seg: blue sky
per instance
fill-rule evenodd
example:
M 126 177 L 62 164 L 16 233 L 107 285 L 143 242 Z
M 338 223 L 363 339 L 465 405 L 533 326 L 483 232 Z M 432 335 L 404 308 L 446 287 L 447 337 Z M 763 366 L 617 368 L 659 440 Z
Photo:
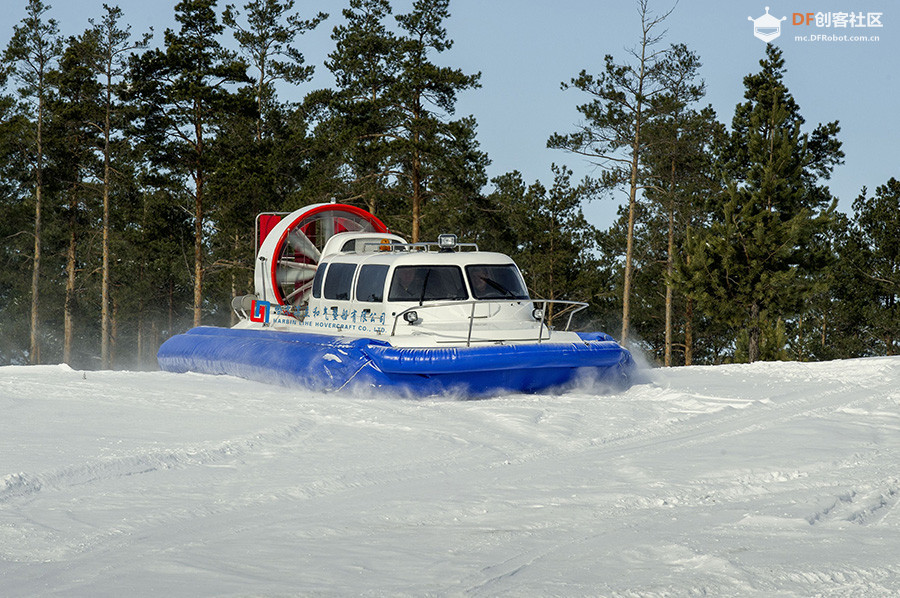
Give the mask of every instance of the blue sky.
M 900 177 L 900 114 L 896 108 L 900 82 L 900 6 L 883 0 L 747 1 L 681 0 L 664 24 L 664 44 L 685 43 L 700 56 L 707 94 L 703 104 L 711 104 L 722 122 L 730 124 L 735 105 L 743 100 L 743 76 L 758 70 L 758 62 L 764 55 L 765 43 L 754 36 L 752 18 L 763 16 L 767 5 L 775 18 L 786 17 L 779 37 L 771 42 L 783 49 L 787 69 L 786 82 L 811 130 L 817 123 L 839 120 L 846 163 L 837 168 L 829 184 L 845 212 L 864 185 L 872 192 L 892 176 Z M 565 164 L 574 170 L 577 178 L 592 172 L 592 167 L 576 156 L 546 149 L 546 139 L 554 132 L 569 132 L 580 119 L 575 107 L 588 99 L 575 90 L 563 91 L 559 86 L 583 69 L 599 74 L 606 53 L 622 61 L 638 40 L 640 22 L 635 2 L 584 0 L 451 0 L 451 19 L 445 23 L 455 45 L 440 60 L 470 73 L 482 72 L 482 88 L 461 94 L 457 115 L 473 114 L 477 119 L 479 141 L 492 160 L 491 177 L 517 168 L 528 181 L 551 182 L 550 163 Z M 332 48 L 331 29 L 342 21 L 343 0 L 297 0 L 296 8 L 303 17 L 323 10 L 331 17 L 315 31 L 300 38 L 297 45 L 318 73 L 308 86 L 283 91 L 281 96 L 298 98 L 314 88 L 328 87 L 334 83 L 322 63 Z M 160 44 L 165 28 L 174 26 L 173 11 L 176 0 L 120 0 L 119 4 L 136 34 L 154 26 L 154 43 Z M 89 17 L 101 17 L 103 0 L 46 0 L 65 35 L 81 32 Z M 880 13 L 881 27 L 840 29 L 794 24 L 794 14 L 819 13 Z M 625 195 L 619 193 L 585 206 L 588 219 L 601 228 L 608 227 Z M 5 16 L 0 33 L 0 43 L 5 47 L 13 26 L 24 16 L 25 0 L 2 0 Z M 878 41 L 800 41 L 795 37 L 806 35 L 878 36 Z M 651 9 L 662 13 L 672 7 L 672 2 L 651 0 Z M 394 0 L 395 14 L 408 10 L 409 0 Z

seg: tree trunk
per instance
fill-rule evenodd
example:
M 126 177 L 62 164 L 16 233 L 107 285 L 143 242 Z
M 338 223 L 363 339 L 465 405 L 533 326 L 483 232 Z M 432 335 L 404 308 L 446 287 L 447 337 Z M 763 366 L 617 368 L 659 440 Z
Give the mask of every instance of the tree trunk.
M 41 185 L 36 188 L 35 222 L 34 233 L 35 242 L 34 246 L 31 295 L 30 352 L 30 364 L 41 364 L 38 320 L 39 306 L 39 289 L 41 254 Z
M 821 340 L 821 347 L 823 354 L 826 347 L 827 320 L 825 313 L 822 317 Z
M 887 333 L 886 343 L 887 349 L 887 355 L 891 356 L 895 355 L 895 341 L 893 333 L 889 330 Z M 888 305 L 887 312 L 889 315 L 889 321 L 895 319 L 892 317 L 896 310 L 895 294 L 891 294 L 888 299 Z
M 159 332 L 157 323 L 155 319 L 151 321 L 150 328 L 151 338 L 149 342 L 151 347 L 154 347 L 154 353 L 157 351 L 161 343 L 159 341 Z
M 115 366 L 117 354 L 116 355 L 117 343 L 118 319 L 118 303 L 114 300 L 112 303 L 110 347 L 110 367 L 114 368 Z
M 693 300 L 689 297 L 686 302 L 685 315 L 685 349 L 684 354 L 685 366 L 689 366 L 692 365 L 693 344 Z
M 66 280 L 64 306 L 64 324 L 63 363 L 71 365 L 71 359 L 74 330 L 75 279 L 76 271 L 76 245 L 77 241 L 75 228 L 77 203 L 75 199 L 73 189 L 70 201 L 70 212 L 69 225 L 70 229 L 66 263 Z
M 231 272 L 231 296 L 234 297 L 238 296 L 237 283 L 238 270 L 237 267 L 232 267 Z M 237 262 L 240 251 L 240 236 L 235 232 L 234 239 L 234 260 Z M 230 315 L 230 325 L 233 326 L 238 323 L 238 317 L 235 311 L 232 308 Z
M 146 327 L 146 319 L 147 313 L 146 304 L 143 297 L 141 297 L 138 303 L 138 322 L 137 326 L 138 330 L 137 345 L 137 364 L 141 367 L 143 367 L 146 343 L 143 333 Z
M 256 124 L 256 139 L 257 143 L 261 143 L 263 135 L 262 134 L 263 110 L 263 93 L 266 77 L 265 63 L 260 68 L 260 76 L 257 85 L 256 94 L 257 98 L 257 110 L 258 112 Z
M 625 269 L 623 288 L 623 310 L 621 343 L 627 343 L 630 325 L 630 300 L 632 280 L 633 260 L 634 229 L 636 214 L 636 196 L 638 185 L 638 180 L 640 145 L 640 136 L 642 121 L 642 110 L 643 88 L 645 79 L 646 57 L 647 46 L 649 41 L 647 37 L 648 30 L 645 28 L 641 49 L 640 71 L 636 96 L 634 131 L 634 137 L 632 141 L 630 184 Z
M 412 215 L 411 243 L 415 243 L 419 242 L 420 234 L 421 198 L 421 186 L 418 155 L 413 160 L 412 174 L 413 180 Z
M 665 336 L 664 363 L 665 367 L 671 367 L 672 353 L 673 329 L 674 263 L 674 243 L 675 179 L 676 167 L 674 157 L 671 161 L 670 182 L 670 201 L 668 217 L 668 235 L 666 281 L 665 314 Z
M 421 166 L 419 152 L 419 142 L 418 121 L 420 117 L 420 110 L 418 104 L 414 110 L 413 121 L 414 125 L 413 140 L 413 156 L 411 173 L 412 191 L 412 218 L 411 241 L 413 244 L 419 242 L 420 230 L 420 222 L 422 203 L 421 174 Z
M 136 357 L 136 366 L 138 370 L 143 369 L 143 355 L 144 337 L 143 339 L 144 323 L 143 318 L 139 310 L 137 326 L 137 335 L 136 342 L 137 346 Z
M 634 224 L 635 222 L 636 184 L 632 184 L 629 202 L 625 270 L 623 288 L 623 305 L 622 320 L 621 343 L 625 344 L 628 338 L 630 324 L 630 297 L 631 291 L 633 244 Z M 635 169 L 632 176 L 633 182 L 636 178 L 636 170 Z
M 195 123 L 196 155 L 197 163 L 194 176 L 195 182 L 195 241 L 193 326 L 197 327 L 201 325 L 202 315 L 202 288 L 203 266 L 203 194 L 204 174 L 201 162 L 204 150 L 202 122 L 198 117 Z
M 110 140 L 111 124 L 110 120 L 111 100 L 111 66 L 107 66 L 106 109 L 104 125 L 104 151 L 103 205 L 102 224 L 102 260 L 101 283 L 101 368 L 106 369 L 110 368 L 109 349 L 110 320 L 109 311 L 110 257 L 109 237 L 110 187 Z
M 203 273 L 202 248 L 202 231 L 203 223 L 202 200 L 202 192 L 198 186 L 195 202 L 195 244 L 194 277 L 194 297 L 193 320 L 193 326 L 197 327 L 201 325 L 202 315 L 202 277 Z
M 39 83 L 38 118 L 36 142 L 37 147 L 36 166 L 34 242 L 33 263 L 31 293 L 30 350 L 30 364 L 37 364 L 41 363 L 39 332 L 39 291 L 41 256 L 42 223 L 43 155 L 42 135 L 43 129 L 43 71 L 41 71 Z
M 759 356 L 760 329 L 759 314 L 759 306 L 757 302 L 755 302 L 751 305 L 750 314 L 750 318 L 751 326 L 749 332 L 748 355 L 748 361 L 752 363 L 758 360 Z
M 174 335 L 174 283 L 170 279 L 167 296 L 167 320 L 166 339 Z

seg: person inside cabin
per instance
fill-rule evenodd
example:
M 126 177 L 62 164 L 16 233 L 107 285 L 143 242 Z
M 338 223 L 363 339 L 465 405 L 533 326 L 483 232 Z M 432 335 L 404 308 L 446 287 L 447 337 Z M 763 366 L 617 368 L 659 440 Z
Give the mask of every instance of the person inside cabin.
M 479 299 L 485 298 L 489 292 L 489 286 L 487 280 L 484 276 L 477 275 L 471 278 L 472 286 L 472 290 L 474 298 Z
M 460 268 L 453 266 L 402 266 L 395 269 L 390 289 L 389 300 L 394 301 L 415 301 L 466 300 L 468 296 Z
M 422 281 L 420 275 L 421 269 L 413 267 L 399 267 L 395 271 L 392 283 L 390 297 L 393 300 L 417 300 L 421 294 L 422 286 Z

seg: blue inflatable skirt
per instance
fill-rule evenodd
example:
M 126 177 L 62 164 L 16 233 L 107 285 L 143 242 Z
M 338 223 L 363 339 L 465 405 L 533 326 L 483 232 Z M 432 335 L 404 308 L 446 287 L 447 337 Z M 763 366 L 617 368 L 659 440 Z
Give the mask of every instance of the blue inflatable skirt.
M 377 339 L 343 337 L 253 329 L 227 329 L 211 327 L 199 327 L 169 339 L 160 347 L 157 358 L 161 369 L 168 371 L 231 375 L 257 381 L 326 392 L 342 390 L 381 389 L 404 396 L 425 396 L 448 393 L 475 398 L 511 392 L 534 393 L 557 389 L 576 384 L 596 384 L 608 388 L 624 388 L 630 384 L 634 363 L 629 352 L 603 333 L 579 333 L 580 342 L 498 345 L 466 347 L 399 348 Z

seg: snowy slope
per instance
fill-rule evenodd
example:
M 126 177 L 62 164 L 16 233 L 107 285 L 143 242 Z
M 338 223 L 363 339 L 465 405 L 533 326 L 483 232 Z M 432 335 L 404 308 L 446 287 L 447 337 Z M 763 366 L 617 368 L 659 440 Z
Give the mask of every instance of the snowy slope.
M 779 363 L 656 370 L 651 382 L 608 397 L 581 391 L 559 396 L 511 396 L 480 401 L 388 399 L 307 394 L 231 378 L 169 373 L 77 372 L 62 366 L 0 367 L 0 593 L 4 596 L 425 596 L 884 596 L 900 594 L 900 407 L 900 357 L 813 364 Z

